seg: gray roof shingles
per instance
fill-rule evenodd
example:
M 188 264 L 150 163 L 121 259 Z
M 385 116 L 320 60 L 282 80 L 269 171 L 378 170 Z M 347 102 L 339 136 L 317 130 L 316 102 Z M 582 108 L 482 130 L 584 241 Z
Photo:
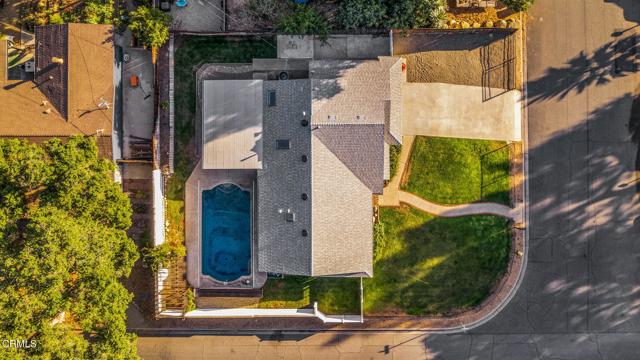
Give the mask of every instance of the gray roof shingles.
M 304 80 L 272 81 L 264 81 L 263 146 L 263 169 L 258 170 L 258 271 L 298 275 L 311 275 L 312 268 L 311 257 L 311 161 L 302 162 L 301 157 L 305 154 L 310 160 L 311 144 L 311 133 L 308 126 L 304 127 L 299 124 L 304 117 L 303 112 L 310 113 L 310 86 L 309 79 Z M 290 139 L 291 148 L 287 150 L 277 150 L 275 144 L 278 139 Z M 276 90 L 276 106 L 269 107 L 266 98 L 268 90 Z M 286 222 L 285 213 L 289 210 L 294 213 L 296 218 L 294 222 Z M 302 199 L 302 193 L 307 193 L 309 197 L 306 201 Z M 301 230 L 307 230 L 308 235 L 303 238 Z

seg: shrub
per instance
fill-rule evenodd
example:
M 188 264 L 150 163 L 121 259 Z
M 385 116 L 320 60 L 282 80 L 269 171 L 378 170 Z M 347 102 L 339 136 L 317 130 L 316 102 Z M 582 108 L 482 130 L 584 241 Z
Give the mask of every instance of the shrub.
M 446 4 L 445 0 L 399 0 L 390 2 L 388 11 L 389 19 L 387 26 L 391 28 L 401 29 L 424 28 L 442 28 L 446 15 Z
M 373 227 L 374 237 L 374 261 L 382 258 L 383 251 L 386 245 L 386 241 L 384 223 L 380 222 L 374 222 L 374 229 Z
M 151 246 L 143 249 L 143 259 L 146 266 L 150 268 L 153 272 L 157 272 L 162 266 L 166 266 L 170 262 L 186 255 L 186 250 L 183 244 L 175 244 L 166 242 L 157 246 Z
M 535 0 L 501 0 L 501 2 L 511 10 L 518 12 L 525 12 L 529 10 L 529 9 L 533 4 Z
M 49 24 L 56 25 L 65 23 L 62 17 L 58 12 L 49 15 Z
M 399 159 L 402 148 L 402 146 L 400 145 L 392 145 L 389 150 L 390 154 L 389 153 L 390 159 L 390 178 L 393 178 L 396 174 L 398 170 Z
M 321 14 L 312 6 L 301 5 L 297 5 L 293 13 L 280 19 L 277 26 L 278 30 L 284 33 L 294 35 L 316 35 L 325 40 L 330 31 L 330 27 L 325 17 Z
M 344 0 L 340 5 L 337 16 L 337 20 L 343 27 L 348 29 L 371 28 L 378 28 L 384 26 L 387 14 L 387 8 L 383 0 Z
M 273 28 L 280 20 L 283 17 L 291 14 L 291 2 L 288 0 L 248 0 L 242 8 L 241 7 L 242 16 L 250 19 L 254 23 L 262 27 L 269 28 Z
M 189 313 L 190 312 L 196 310 L 196 305 L 194 291 L 194 290 L 190 288 L 185 292 L 186 300 L 183 310 L 183 314 Z

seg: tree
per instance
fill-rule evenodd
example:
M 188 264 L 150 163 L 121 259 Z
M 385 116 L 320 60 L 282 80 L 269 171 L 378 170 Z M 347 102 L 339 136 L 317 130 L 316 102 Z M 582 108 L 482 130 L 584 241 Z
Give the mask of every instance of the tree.
M 277 26 L 278 30 L 286 34 L 299 35 L 316 35 L 322 39 L 326 39 L 330 31 L 330 27 L 325 17 L 317 11 L 314 7 L 305 5 L 297 5 L 291 15 L 282 17 L 279 21 Z
M 134 11 L 130 13 L 129 28 L 131 31 L 145 46 L 150 48 L 152 52 L 152 60 L 154 64 L 157 53 L 157 49 L 167 42 L 169 38 L 169 27 L 171 23 L 171 17 L 158 9 L 146 6 L 140 6 Z
M 71 137 L 66 144 L 58 140 L 49 141 L 41 147 L 19 140 L 0 140 L 0 339 L 31 339 L 38 345 L 32 348 L 12 349 L 8 356 L 13 359 L 136 359 L 135 336 L 126 332 L 125 313 L 132 296 L 118 280 L 130 274 L 131 269 L 138 256 L 135 245 L 125 232 L 131 224 L 131 207 L 127 197 L 112 179 L 114 166 L 111 162 L 99 159 L 95 139 L 87 137 Z
M 378 28 L 385 25 L 387 13 L 387 8 L 384 0 L 344 0 L 340 5 L 337 17 L 337 21 L 344 27 L 348 29 L 373 28 Z
M 114 4 L 113 0 L 91 0 L 86 2 L 82 11 L 82 22 L 90 24 L 115 24 L 115 11 Z
M 501 2 L 511 10 L 517 12 L 524 12 L 528 11 L 533 4 L 535 0 L 501 0 Z

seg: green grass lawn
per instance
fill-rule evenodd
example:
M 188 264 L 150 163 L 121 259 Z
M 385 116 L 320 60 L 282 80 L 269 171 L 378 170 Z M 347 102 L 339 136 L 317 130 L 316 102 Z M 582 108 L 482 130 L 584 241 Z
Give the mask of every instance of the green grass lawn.
M 433 202 L 444 204 L 461 204 L 482 201 L 490 201 L 510 205 L 509 186 L 509 149 L 506 142 L 450 138 L 428 137 L 416 137 L 413 147 L 409 167 L 410 175 L 407 183 L 401 188 Z
M 383 235 L 376 237 L 376 258 L 374 262 L 374 278 L 364 280 L 365 314 L 403 313 L 413 315 L 432 315 L 445 314 L 454 309 L 461 309 L 478 305 L 488 294 L 491 288 L 506 270 L 510 248 L 509 222 L 504 218 L 488 215 L 453 218 L 436 217 L 409 207 L 381 208 L 380 218 Z
M 269 278 L 264 288 L 263 297 L 258 305 L 259 308 L 299 308 L 312 307 L 314 300 L 318 302 L 319 310 L 327 314 L 341 315 L 346 314 L 360 314 L 360 302 L 359 279 L 349 278 L 314 278 L 302 276 L 286 276 L 282 279 Z

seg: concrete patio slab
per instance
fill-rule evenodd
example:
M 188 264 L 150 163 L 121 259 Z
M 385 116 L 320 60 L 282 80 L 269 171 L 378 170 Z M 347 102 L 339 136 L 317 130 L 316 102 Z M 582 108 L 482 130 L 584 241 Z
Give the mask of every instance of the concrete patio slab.
M 173 4 L 172 9 L 170 13 L 172 17 L 173 21 L 171 29 L 175 31 L 188 32 L 211 33 L 216 32 L 221 32 L 225 31 L 225 23 L 226 19 L 225 10 L 225 0 L 188 0 L 188 5 L 184 7 L 180 8 Z

